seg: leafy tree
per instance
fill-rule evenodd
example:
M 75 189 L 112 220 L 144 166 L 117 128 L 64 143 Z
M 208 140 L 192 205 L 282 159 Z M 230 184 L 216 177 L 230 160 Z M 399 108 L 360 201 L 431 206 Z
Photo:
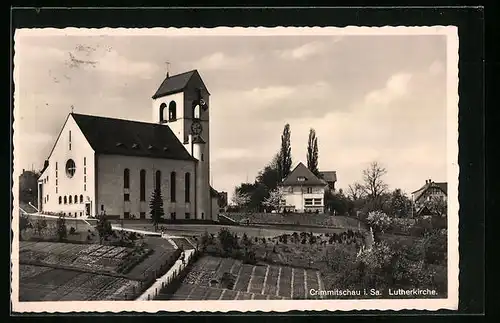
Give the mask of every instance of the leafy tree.
M 247 207 L 250 201 L 250 195 L 247 193 L 241 191 L 241 187 L 239 187 L 235 189 L 235 192 L 232 198 L 232 201 L 238 208 L 243 209 Z
M 21 214 L 19 218 L 19 224 L 20 236 L 21 240 L 23 236 L 23 232 L 27 230 L 31 225 L 30 218 L 28 214 Z
M 334 212 L 334 210 L 337 215 L 343 215 L 349 211 L 350 206 L 350 202 L 344 194 L 340 190 L 337 194 L 331 191 L 326 191 L 324 195 L 324 197 L 325 205 L 330 212 Z
M 237 240 L 233 234 L 226 228 L 221 228 L 217 236 L 219 240 L 219 242 L 223 250 L 226 254 L 228 254 L 233 250 L 238 248 L 237 241 Z
M 426 201 L 424 205 L 434 214 L 438 215 L 439 216 L 446 216 L 447 214 L 447 202 L 443 199 L 439 197 L 435 196 L 434 196 L 428 201 Z
M 65 216 L 62 214 L 61 214 L 58 219 L 56 223 L 57 227 L 57 236 L 59 241 L 63 241 L 66 240 L 67 236 L 67 229 L 65 221 Z
M 290 174 L 291 170 L 292 163 L 291 146 L 291 134 L 290 125 L 286 124 L 283 131 L 281 138 L 281 147 L 278 160 L 279 165 L 280 179 L 281 180 L 285 178 Z
M 309 133 L 307 149 L 307 166 L 310 171 L 317 176 L 319 176 L 318 163 L 318 144 L 315 130 L 311 128 Z
M 400 190 L 402 189 L 395 189 L 388 197 L 389 210 L 389 214 L 398 217 L 409 217 L 411 214 L 411 203 L 410 199 L 406 196 L 407 195 Z
M 156 232 L 158 228 L 158 225 L 161 221 L 165 213 L 164 214 L 163 203 L 163 199 L 161 194 L 161 190 L 159 188 L 155 188 L 152 195 L 149 206 L 150 206 L 151 221 L 152 221 Z
M 205 252 L 207 247 L 211 244 L 211 237 L 205 229 L 204 233 L 201 238 L 201 247 L 203 252 Z
M 256 182 L 265 185 L 268 191 L 271 191 L 277 188 L 278 183 L 280 182 L 279 163 L 279 155 L 276 155 L 271 163 L 265 167 L 262 171 L 260 171 L 256 179 Z
M 380 208 L 381 204 L 382 204 L 381 197 L 388 189 L 388 185 L 383 181 L 383 176 L 387 174 L 387 170 L 376 161 L 371 163 L 369 167 L 363 171 L 363 184 L 362 186 L 364 194 L 368 197 L 368 199 L 374 203 L 376 208 Z
M 271 191 L 270 190 L 269 197 L 268 197 L 263 201 L 264 206 L 268 207 L 279 212 L 281 209 L 283 197 L 283 193 L 281 189 L 278 188 Z
M 46 220 L 44 217 L 37 219 L 35 226 L 35 230 L 38 234 L 40 237 L 42 233 L 46 228 L 47 230 L 48 225 Z
M 38 187 L 38 181 L 39 173 L 31 171 L 24 171 L 19 177 L 19 201 L 27 204 L 31 202 L 32 204 L 37 205 Z

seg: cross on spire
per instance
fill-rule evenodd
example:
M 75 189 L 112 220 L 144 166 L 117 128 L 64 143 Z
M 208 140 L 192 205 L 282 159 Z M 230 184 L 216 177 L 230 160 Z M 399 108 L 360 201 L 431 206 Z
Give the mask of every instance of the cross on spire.
M 74 105 L 71 105 L 71 113 L 75 112 L 74 111 Z

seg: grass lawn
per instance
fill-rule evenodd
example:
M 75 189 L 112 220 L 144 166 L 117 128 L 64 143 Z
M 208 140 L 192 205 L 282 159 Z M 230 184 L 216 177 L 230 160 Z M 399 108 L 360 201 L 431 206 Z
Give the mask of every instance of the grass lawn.
M 332 216 L 328 214 L 296 213 L 283 214 L 269 213 L 228 213 L 223 215 L 239 223 L 262 224 L 284 225 L 315 226 L 350 229 L 365 229 L 365 225 L 356 218 L 343 216 Z

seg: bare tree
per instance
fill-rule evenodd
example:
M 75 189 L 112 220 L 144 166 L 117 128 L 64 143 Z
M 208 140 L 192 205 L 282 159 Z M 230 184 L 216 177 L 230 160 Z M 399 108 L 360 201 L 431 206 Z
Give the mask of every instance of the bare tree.
M 351 200 L 355 201 L 363 197 L 364 191 L 363 187 L 360 183 L 356 182 L 352 184 L 350 184 L 348 185 L 347 192 L 347 198 L 348 196 Z
M 383 176 L 387 174 L 387 170 L 376 161 L 371 163 L 369 167 L 363 171 L 363 193 L 371 200 L 376 203 L 379 202 L 380 198 L 387 190 L 389 186 L 382 180 Z

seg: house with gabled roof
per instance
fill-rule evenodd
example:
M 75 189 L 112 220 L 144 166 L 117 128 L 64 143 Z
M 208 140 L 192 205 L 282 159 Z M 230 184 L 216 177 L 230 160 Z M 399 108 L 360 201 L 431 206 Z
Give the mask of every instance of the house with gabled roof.
M 283 208 L 290 212 L 309 213 L 324 213 L 325 211 L 324 199 L 325 191 L 333 187 L 336 180 L 336 172 L 320 172 L 323 176 L 317 176 L 313 173 L 300 161 L 295 168 L 291 172 L 279 185 L 283 198 Z
M 426 180 L 424 185 L 417 190 L 411 193 L 411 197 L 417 214 L 419 214 L 424 211 L 428 213 L 429 211 L 425 209 L 426 203 L 430 202 L 433 199 L 438 199 L 445 202 L 447 201 L 447 182 L 435 182 L 430 179 Z
M 152 97 L 152 121 L 147 122 L 73 113 L 68 115 L 45 163 L 38 181 L 38 203 L 41 213 L 61 213 L 71 217 L 92 217 L 105 213 L 108 217 L 150 219 L 149 201 L 155 189 L 161 189 L 166 219 L 184 219 L 217 220 L 219 194 L 210 186 L 209 93 L 198 72 L 194 70 L 174 76 L 168 74 Z

